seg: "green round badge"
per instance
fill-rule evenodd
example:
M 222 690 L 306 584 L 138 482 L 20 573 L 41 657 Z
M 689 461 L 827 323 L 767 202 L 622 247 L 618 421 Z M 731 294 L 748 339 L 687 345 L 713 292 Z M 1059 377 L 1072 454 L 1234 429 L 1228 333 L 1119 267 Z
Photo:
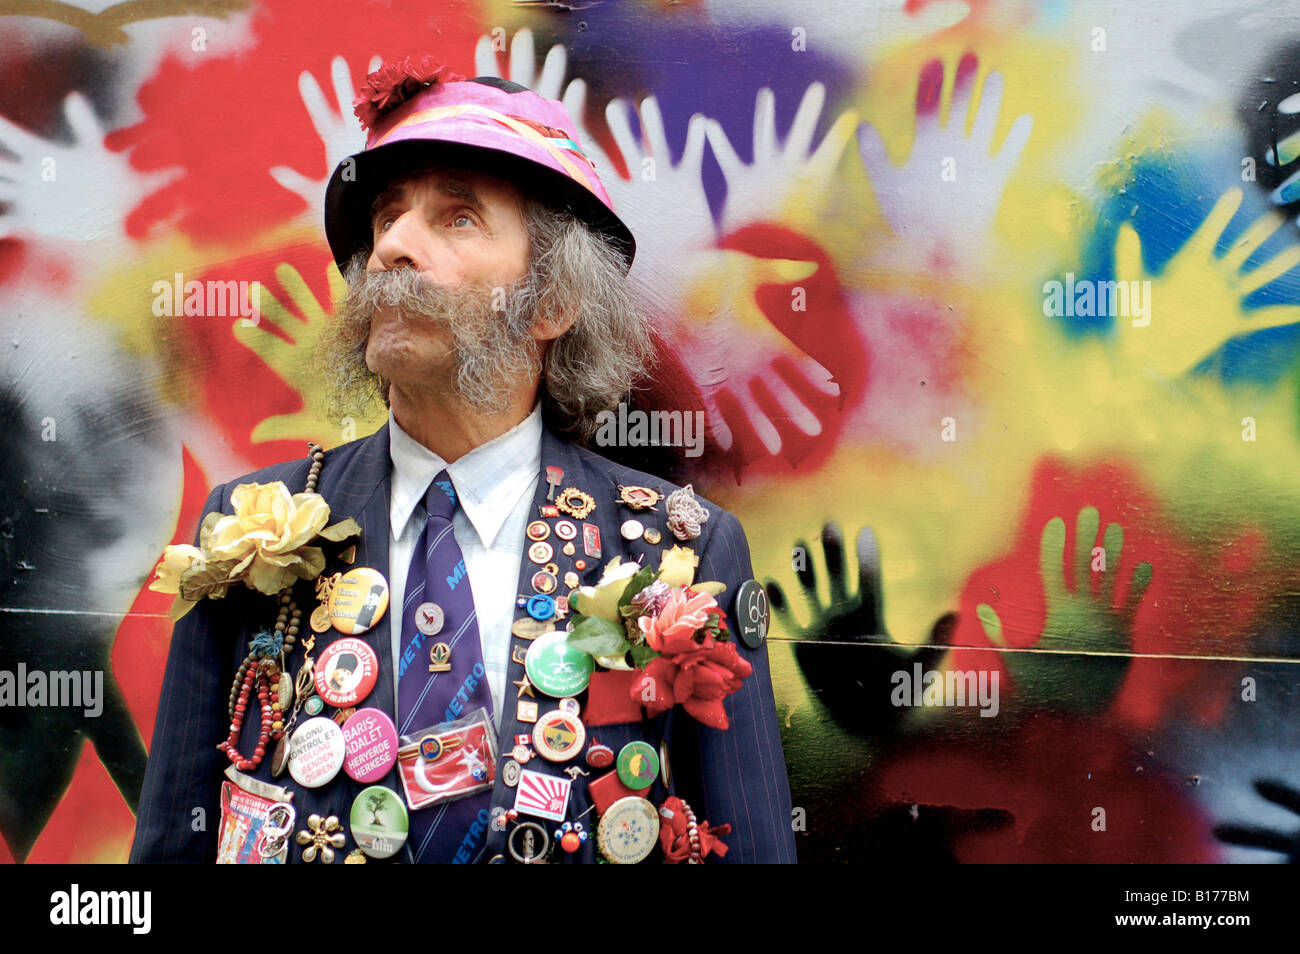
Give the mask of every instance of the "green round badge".
M 407 809 L 402 800 L 395 792 L 385 786 L 375 785 L 363 789 L 354 800 L 350 814 L 350 826 L 353 839 L 365 854 L 377 859 L 386 859 L 396 854 L 407 840 L 409 825 Z
M 316 716 L 324 709 L 324 701 L 318 696 L 313 694 L 304 702 L 304 709 L 308 716 Z
M 620 751 L 617 760 L 617 773 L 620 780 L 628 788 L 639 791 L 650 787 L 658 776 L 659 768 L 659 759 L 654 747 L 643 741 L 628 742 Z
M 576 695 L 586 689 L 595 664 L 593 657 L 587 653 L 569 646 L 566 641 L 567 632 L 556 630 L 540 636 L 534 640 L 528 649 L 525 660 L 525 667 L 528 678 L 532 685 L 547 695 L 558 698 Z

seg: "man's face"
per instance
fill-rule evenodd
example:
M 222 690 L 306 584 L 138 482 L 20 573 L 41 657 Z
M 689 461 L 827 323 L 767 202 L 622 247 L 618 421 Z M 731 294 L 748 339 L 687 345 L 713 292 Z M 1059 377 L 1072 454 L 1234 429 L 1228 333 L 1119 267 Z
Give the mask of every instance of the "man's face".
M 394 181 L 374 203 L 372 219 L 373 247 L 366 266 L 367 273 L 412 269 L 429 282 L 449 289 L 478 288 L 486 297 L 496 287 L 507 287 L 526 276 L 529 262 L 529 242 L 523 216 L 523 195 L 515 185 L 492 175 L 449 169 L 420 172 Z M 398 386 L 420 388 L 434 375 L 453 373 L 457 364 L 451 331 L 435 322 L 404 320 L 397 309 L 380 307 L 373 312 L 365 357 L 370 369 Z

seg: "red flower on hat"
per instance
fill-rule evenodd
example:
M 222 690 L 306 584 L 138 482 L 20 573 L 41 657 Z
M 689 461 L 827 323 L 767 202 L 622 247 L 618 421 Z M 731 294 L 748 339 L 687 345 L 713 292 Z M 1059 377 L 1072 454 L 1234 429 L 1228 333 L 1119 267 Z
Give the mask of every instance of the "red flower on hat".
M 466 77 L 454 72 L 431 56 L 427 55 L 418 59 L 409 56 L 400 61 L 385 63 L 369 74 L 352 105 L 363 129 L 372 129 L 380 119 L 421 90 L 441 82 L 462 82 Z

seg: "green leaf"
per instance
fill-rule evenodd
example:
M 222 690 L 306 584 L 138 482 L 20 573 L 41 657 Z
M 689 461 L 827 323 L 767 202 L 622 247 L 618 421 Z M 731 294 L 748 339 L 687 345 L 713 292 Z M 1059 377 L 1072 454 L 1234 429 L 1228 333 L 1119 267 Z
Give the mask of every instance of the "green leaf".
M 331 526 L 325 527 L 319 532 L 319 536 L 332 542 L 339 542 L 361 533 L 361 527 L 353 518 L 346 518 Z
M 640 591 L 653 582 L 656 576 L 656 571 L 652 568 L 647 566 L 638 571 L 630 580 L 619 601 L 619 609 L 622 614 L 624 609 Z
M 649 662 L 661 655 L 646 644 L 645 643 L 632 645 L 630 651 L 632 658 L 633 664 L 638 668 L 644 669 Z
M 609 656 L 625 652 L 629 645 L 624 635 L 623 627 L 612 621 L 599 617 L 587 617 L 571 631 L 566 640 L 567 645 L 595 656 Z
M 178 595 L 181 600 L 195 602 L 207 596 L 219 597 L 224 595 L 231 582 L 228 575 L 234 561 L 223 561 L 216 563 L 209 563 L 201 569 L 189 571 L 181 576 Z

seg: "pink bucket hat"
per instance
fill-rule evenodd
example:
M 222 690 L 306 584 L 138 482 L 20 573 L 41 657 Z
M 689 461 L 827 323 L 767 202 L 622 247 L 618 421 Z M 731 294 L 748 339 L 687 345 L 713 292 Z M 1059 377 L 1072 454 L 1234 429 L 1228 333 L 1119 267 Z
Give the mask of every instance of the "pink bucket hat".
M 495 78 L 464 79 L 429 58 L 386 64 L 370 74 L 353 106 L 364 128 L 369 128 L 365 149 L 341 162 L 328 182 L 325 203 L 326 236 L 341 271 L 356 252 L 371 246 L 371 204 L 395 177 L 428 165 L 442 165 L 494 174 L 513 182 L 535 199 L 570 212 L 604 236 L 619 250 L 630 269 L 636 245 L 629 228 L 619 219 L 593 165 L 576 141 L 573 122 L 561 102 L 545 99 L 519 85 Z

